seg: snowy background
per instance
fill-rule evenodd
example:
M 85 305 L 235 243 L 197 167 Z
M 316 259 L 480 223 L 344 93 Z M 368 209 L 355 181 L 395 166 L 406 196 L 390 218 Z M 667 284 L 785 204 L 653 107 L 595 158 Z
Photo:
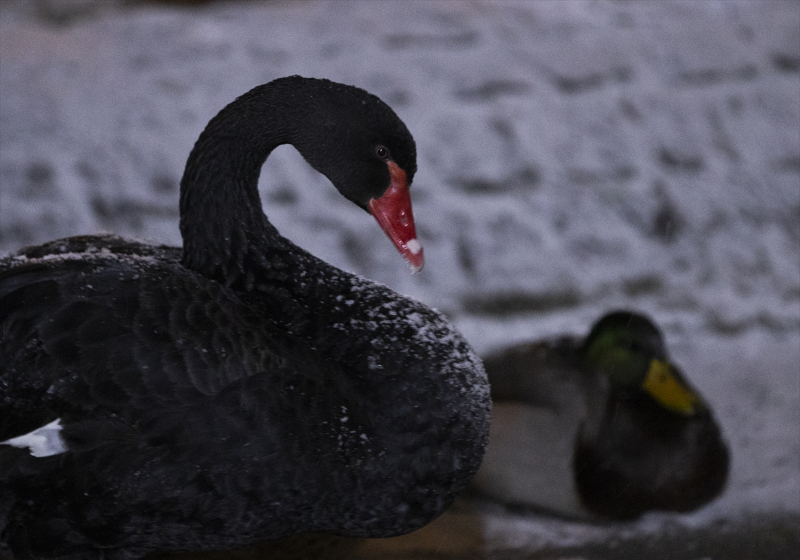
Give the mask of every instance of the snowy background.
M 634 523 L 599 526 L 571 523 L 478 501 L 479 531 L 487 557 L 518 558 L 537 550 L 602 544 L 598 557 L 614 557 L 614 547 L 641 536 L 722 534 L 749 526 L 766 545 L 741 557 L 764 558 L 800 541 L 800 3 L 791 0 L 658 2 L 638 1 L 284 1 L 207 3 L 199 7 L 166 6 L 157 2 L 78 0 L 0 0 L 0 253 L 63 236 L 106 231 L 178 245 L 178 185 L 186 156 L 206 122 L 223 106 L 255 85 L 289 74 L 322 77 L 363 87 L 390 103 L 418 141 L 419 168 L 412 191 L 417 229 L 426 252 L 427 269 L 415 277 L 370 217 L 346 201 L 289 147 L 278 148 L 262 171 L 261 190 L 266 213 L 284 235 L 331 263 L 387 284 L 446 312 L 480 352 L 521 340 L 567 332 L 584 333 L 596 318 L 613 307 L 630 307 L 649 313 L 663 328 L 674 359 L 711 402 L 732 449 L 732 473 L 725 495 L 705 509 L 690 515 L 654 514 Z M 669 558 L 701 558 L 685 550 Z

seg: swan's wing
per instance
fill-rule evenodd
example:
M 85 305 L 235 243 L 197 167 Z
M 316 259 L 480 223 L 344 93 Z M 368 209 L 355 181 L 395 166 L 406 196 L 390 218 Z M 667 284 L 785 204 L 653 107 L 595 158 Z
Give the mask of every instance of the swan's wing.
M 241 304 L 222 293 L 221 287 L 189 273 L 175 273 L 175 269 L 149 256 L 128 257 L 114 254 L 83 258 L 61 257 L 26 260 L 0 270 L 0 326 L 2 333 L 0 356 L 3 397 L 0 403 L 0 441 L 27 433 L 62 417 L 62 424 L 114 416 L 140 429 L 141 417 L 162 406 L 174 409 L 192 405 L 218 393 L 238 380 L 278 368 L 282 362 L 263 334 L 242 320 Z
M 69 532 L 74 521 L 103 533 L 89 537 L 92 542 L 124 543 L 126 527 L 144 527 L 193 521 L 191 509 L 222 493 L 263 496 L 293 473 L 272 472 L 287 452 L 280 443 L 292 440 L 277 431 L 292 423 L 272 422 L 268 415 L 286 414 L 281 398 L 286 367 L 266 334 L 247 322 L 248 312 L 219 286 L 150 257 L 100 254 L 91 257 L 66 254 L 35 259 L 4 259 L 0 266 L 0 530 L 21 546 L 51 553 L 48 542 L 62 547 L 74 537 L 78 551 L 84 538 Z M 204 508 L 221 520 L 245 514 L 235 509 L 248 501 L 232 500 L 226 511 Z M 258 477 L 242 477 L 241 464 L 260 472 Z
M 101 255 L 115 255 L 133 257 L 144 257 L 155 258 L 166 263 L 179 263 L 182 253 L 181 248 L 164 245 L 155 245 L 110 234 L 75 236 L 53 240 L 39 245 L 25 247 L 16 252 L 13 256 L 7 259 L 0 259 L 0 263 L 6 262 L 12 265 L 14 261 L 34 259 L 56 258 L 71 255 L 75 257 L 84 256 L 88 258 Z

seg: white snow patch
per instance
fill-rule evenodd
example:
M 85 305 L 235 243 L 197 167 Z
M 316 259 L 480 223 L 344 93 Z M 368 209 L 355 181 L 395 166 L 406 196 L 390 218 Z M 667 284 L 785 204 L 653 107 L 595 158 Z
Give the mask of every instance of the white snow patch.
M 407 242 L 407 246 L 411 254 L 415 255 L 419 253 L 422 249 L 421 243 L 415 238 L 414 238 Z

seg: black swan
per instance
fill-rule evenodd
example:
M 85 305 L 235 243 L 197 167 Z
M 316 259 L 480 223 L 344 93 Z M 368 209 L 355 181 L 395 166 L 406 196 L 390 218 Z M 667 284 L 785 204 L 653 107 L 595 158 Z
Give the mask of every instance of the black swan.
M 484 361 L 491 385 L 494 407 L 489 446 L 483 465 L 473 481 L 480 491 L 501 501 L 535 507 L 569 517 L 633 518 L 649 510 L 689 511 L 705 505 L 722 491 L 728 474 L 729 452 L 709 406 L 669 360 L 661 333 L 651 320 L 636 312 L 614 311 L 598 320 L 586 338 L 566 336 L 552 340 L 525 343 L 491 353 Z
M 372 538 L 402 534 L 427 524 L 445 509 L 478 468 L 489 436 L 490 397 L 484 369 L 468 344 L 440 313 L 378 284 L 330 266 L 281 237 L 263 213 L 257 189 L 260 168 L 274 147 L 290 143 L 347 198 L 373 215 L 415 269 L 422 267 L 422 250 L 415 236 L 408 189 L 416 170 L 416 146 L 404 123 L 379 98 L 353 86 L 293 76 L 259 86 L 235 100 L 211 120 L 189 156 L 181 184 L 180 208 L 183 248 L 154 246 L 109 235 L 74 237 L 24 249 L 0 261 L 0 557 L 133 559 L 154 551 L 222 550 L 306 530 Z

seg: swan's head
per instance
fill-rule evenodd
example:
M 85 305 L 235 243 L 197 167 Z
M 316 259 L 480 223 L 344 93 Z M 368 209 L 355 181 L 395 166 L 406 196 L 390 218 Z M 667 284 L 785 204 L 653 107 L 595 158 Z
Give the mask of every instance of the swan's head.
M 618 311 L 606 315 L 597 322 L 586 339 L 582 351 L 582 365 L 586 370 L 605 374 L 612 390 L 619 395 L 635 398 L 639 395 L 645 394 L 665 410 L 675 414 L 688 417 L 706 409 L 702 399 L 688 384 L 677 367 L 670 363 L 660 331 L 648 318 L 636 313 L 625 311 Z
M 297 90 L 303 92 L 306 107 L 301 126 L 295 128 L 291 142 L 310 164 L 329 179 L 342 195 L 373 215 L 415 272 L 423 268 L 424 260 L 422 247 L 416 235 L 409 191 L 417 167 L 415 142 L 408 129 L 392 109 L 377 97 L 361 89 L 328 81 L 293 77 L 284 80 L 297 80 Z

